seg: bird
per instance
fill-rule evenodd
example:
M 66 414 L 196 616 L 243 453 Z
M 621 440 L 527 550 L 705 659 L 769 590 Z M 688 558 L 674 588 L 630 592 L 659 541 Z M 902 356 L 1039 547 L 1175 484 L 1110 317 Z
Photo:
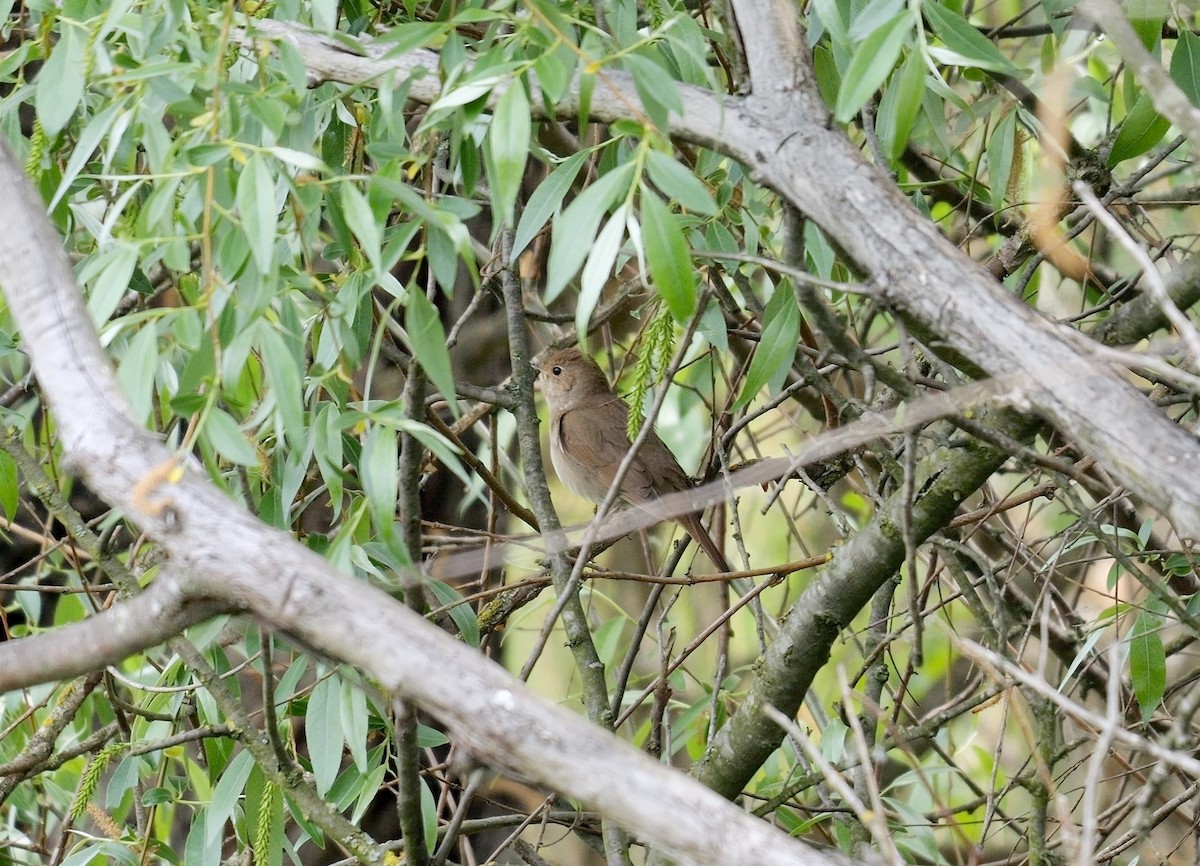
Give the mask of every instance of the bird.
M 575 346 L 542 354 L 533 365 L 539 372 L 538 381 L 550 412 L 550 459 L 560 480 L 573 492 L 595 503 L 604 502 L 618 469 L 632 445 L 627 432 L 628 406 L 613 390 L 599 365 Z M 649 430 L 620 484 L 619 497 L 626 503 L 661 518 L 653 508 L 654 501 L 666 495 L 692 489 L 693 483 L 673 454 L 653 430 Z M 673 517 L 723 573 L 733 571 L 721 550 L 703 526 L 697 512 Z

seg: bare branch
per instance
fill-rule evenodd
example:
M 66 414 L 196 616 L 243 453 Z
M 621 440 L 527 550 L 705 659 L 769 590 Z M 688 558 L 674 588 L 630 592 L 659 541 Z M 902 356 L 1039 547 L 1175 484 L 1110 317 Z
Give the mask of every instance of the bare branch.
M 193 584 L 170 569 L 159 574 L 147 590 L 84 621 L 4 644 L 0 669 L 0 693 L 36 683 L 63 679 L 91 672 L 118 663 L 132 654 L 159 645 L 180 634 L 187 628 L 222 613 L 232 612 L 236 607 L 223 599 L 207 597 Z

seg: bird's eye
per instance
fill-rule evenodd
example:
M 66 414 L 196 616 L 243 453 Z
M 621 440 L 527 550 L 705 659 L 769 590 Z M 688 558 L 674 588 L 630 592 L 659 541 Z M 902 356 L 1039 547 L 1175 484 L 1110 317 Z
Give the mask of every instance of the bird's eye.
M 562 367 L 556 364 L 552 369 L 552 374 L 557 376 L 561 375 L 562 371 Z

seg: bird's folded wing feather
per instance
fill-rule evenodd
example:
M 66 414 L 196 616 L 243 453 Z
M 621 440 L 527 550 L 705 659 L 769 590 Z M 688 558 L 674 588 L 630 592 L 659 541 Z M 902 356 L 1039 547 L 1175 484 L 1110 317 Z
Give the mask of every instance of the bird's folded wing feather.
M 593 468 L 595 484 L 609 487 L 630 444 L 625 431 L 628 409 L 622 400 L 613 397 L 613 403 L 620 408 L 620 424 L 602 427 L 589 420 L 590 413 L 581 408 L 569 411 L 562 416 L 558 428 L 561 448 L 576 457 L 581 465 Z M 692 485 L 672 453 L 655 433 L 651 432 L 642 445 L 622 481 L 622 497 L 631 504 L 645 507 L 664 494 L 687 489 Z

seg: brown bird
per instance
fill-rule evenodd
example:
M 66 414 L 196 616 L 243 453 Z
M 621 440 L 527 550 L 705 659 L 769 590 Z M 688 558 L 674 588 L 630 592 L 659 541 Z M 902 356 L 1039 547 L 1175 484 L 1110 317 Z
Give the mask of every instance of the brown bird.
M 550 410 L 550 447 L 552 463 L 559 478 L 572 491 L 595 503 L 604 501 L 619 466 L 631 447 L 627 432 L 628 406 L 612 389 L 599 365 L 575 347 L 549 353 L 534 363 L 540 374 L 539 381 Z M 693 488 L 692 481 L 660 438 L 651 430 L 622 480 L 619 496 L 627 503 L 655 515 L 652 503 L 663 496 Z M 693 513 L 674 517 L 723 573 L 732 571 L 721 550 L 705 530 L 698 515 Z

